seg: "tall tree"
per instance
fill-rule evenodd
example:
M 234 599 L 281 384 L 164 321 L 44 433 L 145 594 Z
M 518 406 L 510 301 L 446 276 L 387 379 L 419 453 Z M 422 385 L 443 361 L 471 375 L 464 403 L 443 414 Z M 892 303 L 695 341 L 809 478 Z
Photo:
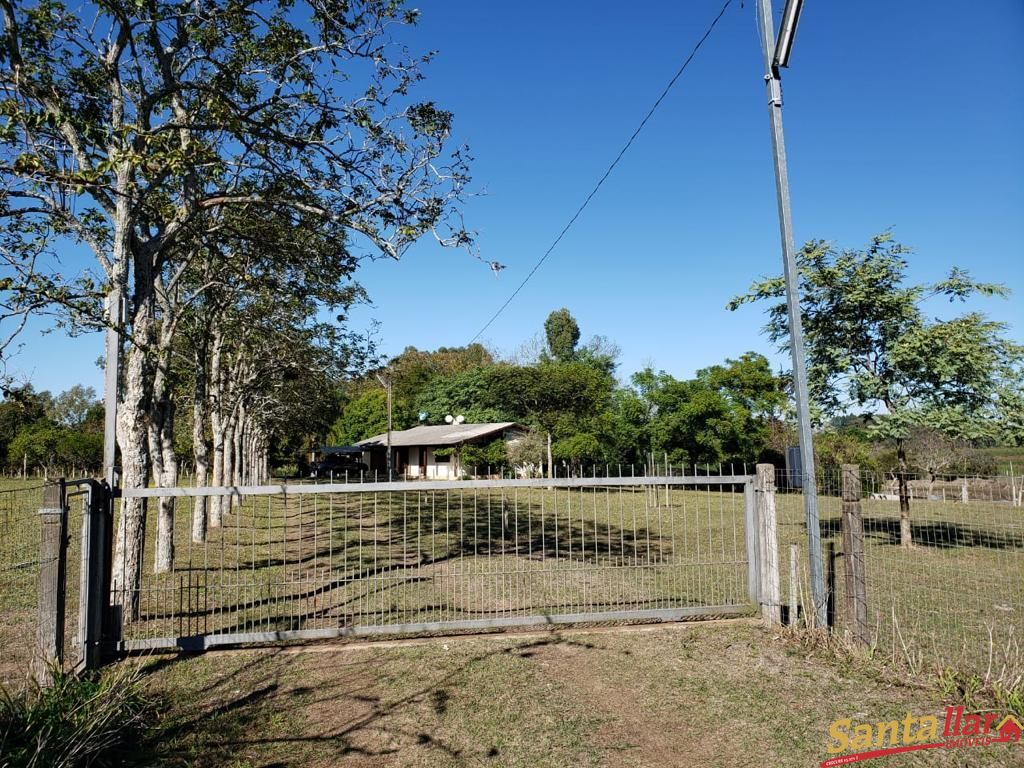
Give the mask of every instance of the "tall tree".
M 544 324 L 545 333 L 547 344 L 547 352 L 551 358 L 559 362 L 568 362 L 574 359 L 578 342 L 580 338 L 580 327 L 567 308 L 561 308 L 550 313 Z
M 956 439 L 976 439 L 998 429 L 1004 392 L 1020 392 L 1022 348 L 1005 337 L 1006 326 L 973 312 L 947 320 L 929 319 L 922 304 L 933 296 L 962 301 L 972 296 L 1007 296 L 1008 290 L 1002 285 L 973 281 L 965 270 L 953 267 L 947 278 L 936 283 L 908 284 L 906 278 L 908 248 L 896 242 L 888 232 L 875 236 L 865 250 L 838 249 L 826 241 L 809 241 L 798 254 L 802 315 L 806 341 L 810 395 L 827 416 L 859 411 L 867 415 L 886 414 L 886 419 L 876 419 L 875 432 L 895 441 L 897 450 L 902 545 L 912 546 L 906 442 L 914 425 L 930 426 Z M 746 294 L 734 298 L 728 305 L 731 310 L 749 302 L 781 299 L 785 288 L 782 277 L 755 282 Z M 784 350 L 788 350 L 789 333 L 784 302 L 770 306 L 766 334 Z
M 97 405 L 97 398 L 95 390 L 91 387 L 80 385 L 74 385 L 67 390 L 57 395 L 51 403 L 49 416 L 60 425 L 68 427 L 75 427 L 84 423 L 91 409 Z
M 397 258 L 418 237 L 433 232 L 446 244 L 465 245 L 470 239 L 461 226 L 439 233 L 468 179 L 464 154 L 443 154 L 453 116 L 428 101 L 416 102 L 408 96 L 426 60 L 390 43 L 389 27 L 414 22 L 417 13 L 392 0 L 267 1 L 115 0 L 71 5 L 55 0 L 30 5 L 0 0 L 4 23 L 0 72 L 0 167 L 5 181 L 0 196 L 2 256 L 14 279 L 0 285 L 5 297 L 27 297 L 17 302 L 2 301 L 6 317 L 44 305 L 66 311 L 73 322 L 103 327 L 102 295 L 123 296 L 126 346 L 117 432 L 125 487 L 147 486 L 152 466 L 149 429 L 156 367 L 163 364 L 156 350 L 170 343 L 160 327 L 160 296 L 170 296 L 228 209 L 244 208 L 255 222 L 271 211 L 286 216 L 309 215 L 361 235 L 383 253 Z M 113 591 L 127 621 L 137 616 L 146 510 L 140 499 L 125 499 L 117 525 Z M 93 251 L 95 267 L 68 274 L 58 268 L 56 255 L 70 240 Z

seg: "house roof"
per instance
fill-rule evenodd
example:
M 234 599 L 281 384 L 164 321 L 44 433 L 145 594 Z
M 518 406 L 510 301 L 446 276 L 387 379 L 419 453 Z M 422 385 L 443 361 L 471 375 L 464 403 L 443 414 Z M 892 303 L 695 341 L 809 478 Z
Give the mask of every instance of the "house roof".
M 391 432 L 391 447 L 430 446 L 453 445 L 502 432 L 507 429 L 518 426 L 515 422 L 473 424 L 467 423 L 430 426 L 419 426 L 406 430 Z M 356 443 L 356 445 L 366 448 L 387 445 L 387 434 L 383 433 Z

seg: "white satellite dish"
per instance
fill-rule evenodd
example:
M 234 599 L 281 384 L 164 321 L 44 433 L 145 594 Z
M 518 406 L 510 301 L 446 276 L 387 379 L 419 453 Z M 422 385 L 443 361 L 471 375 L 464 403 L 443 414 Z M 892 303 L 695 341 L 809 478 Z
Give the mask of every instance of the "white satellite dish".
M 462 415 L 458 415 L 455 419 L 455 423 L 457 424 L 461 424 L 465 421 L 465 417 Z
M 446 423 L 451 424 L 454 420 L 452 416 L 449 414 L 450 415 L 446 415 L 445 420 Z

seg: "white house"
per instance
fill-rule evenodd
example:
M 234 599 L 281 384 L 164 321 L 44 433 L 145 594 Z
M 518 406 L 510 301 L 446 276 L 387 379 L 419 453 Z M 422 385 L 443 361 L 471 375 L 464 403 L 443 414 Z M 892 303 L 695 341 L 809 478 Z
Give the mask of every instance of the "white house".
M 467 423 L 416 427 L 391 433 L 391 443 L 393 456 L 392 466 L 396 475 L 408 478 L 435 479 L 454 479 L 462 476 L 462 469 L 459 465 L 460 448 L 465 445 L 487 443 L 500 438 L 512 443 L 523 434 L 522 427 L 513 422 L 471 424 Z M 363 460 L 370 468 L 370 472 L 385 472 L 388 435 L 384 433 L 356 443 L 363 451 Z M 441 455 L 436 454 L 441 449 Z

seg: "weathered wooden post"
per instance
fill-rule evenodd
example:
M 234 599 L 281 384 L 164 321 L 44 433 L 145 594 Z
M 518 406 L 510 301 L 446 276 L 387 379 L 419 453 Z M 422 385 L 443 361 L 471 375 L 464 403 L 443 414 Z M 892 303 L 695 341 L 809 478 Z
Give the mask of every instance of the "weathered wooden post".
M 858 645 L 870 644 L 870 632 L 867 619 L 866 581 L 864 555 L 864 531 L 861 504 L 861 481 L 858 465 L 842 465 L 842 540 L 844 561 L 845 611 L 850 638 Z
M 790 545 L 790 563 L 789 586 L 789 626 L 797 626 L 799 610 L 799 598 L 798 594 L 799 586 L 798 572 L 799 550 L 799 546 L 795 543 Z
M 37 639 L 32 668 L 34 678 L 40 687 L 49 687 L 53 682 L 53 671 L 62 667 L 64 642 L 67 523 L 64 482 L 62 478 L 45 486 L 43 492 L 43 505 L 40 509 L 40 563 L 38 589 L 37 628 Z
M 776 470 L 772 464 L 758 464 L 755 486 L 760 555 L 759 559 L 760 573 L 760 597 L 763 619 L 770 625 L 779 625 L 781 621 L 781 604 L 774 475 Z

